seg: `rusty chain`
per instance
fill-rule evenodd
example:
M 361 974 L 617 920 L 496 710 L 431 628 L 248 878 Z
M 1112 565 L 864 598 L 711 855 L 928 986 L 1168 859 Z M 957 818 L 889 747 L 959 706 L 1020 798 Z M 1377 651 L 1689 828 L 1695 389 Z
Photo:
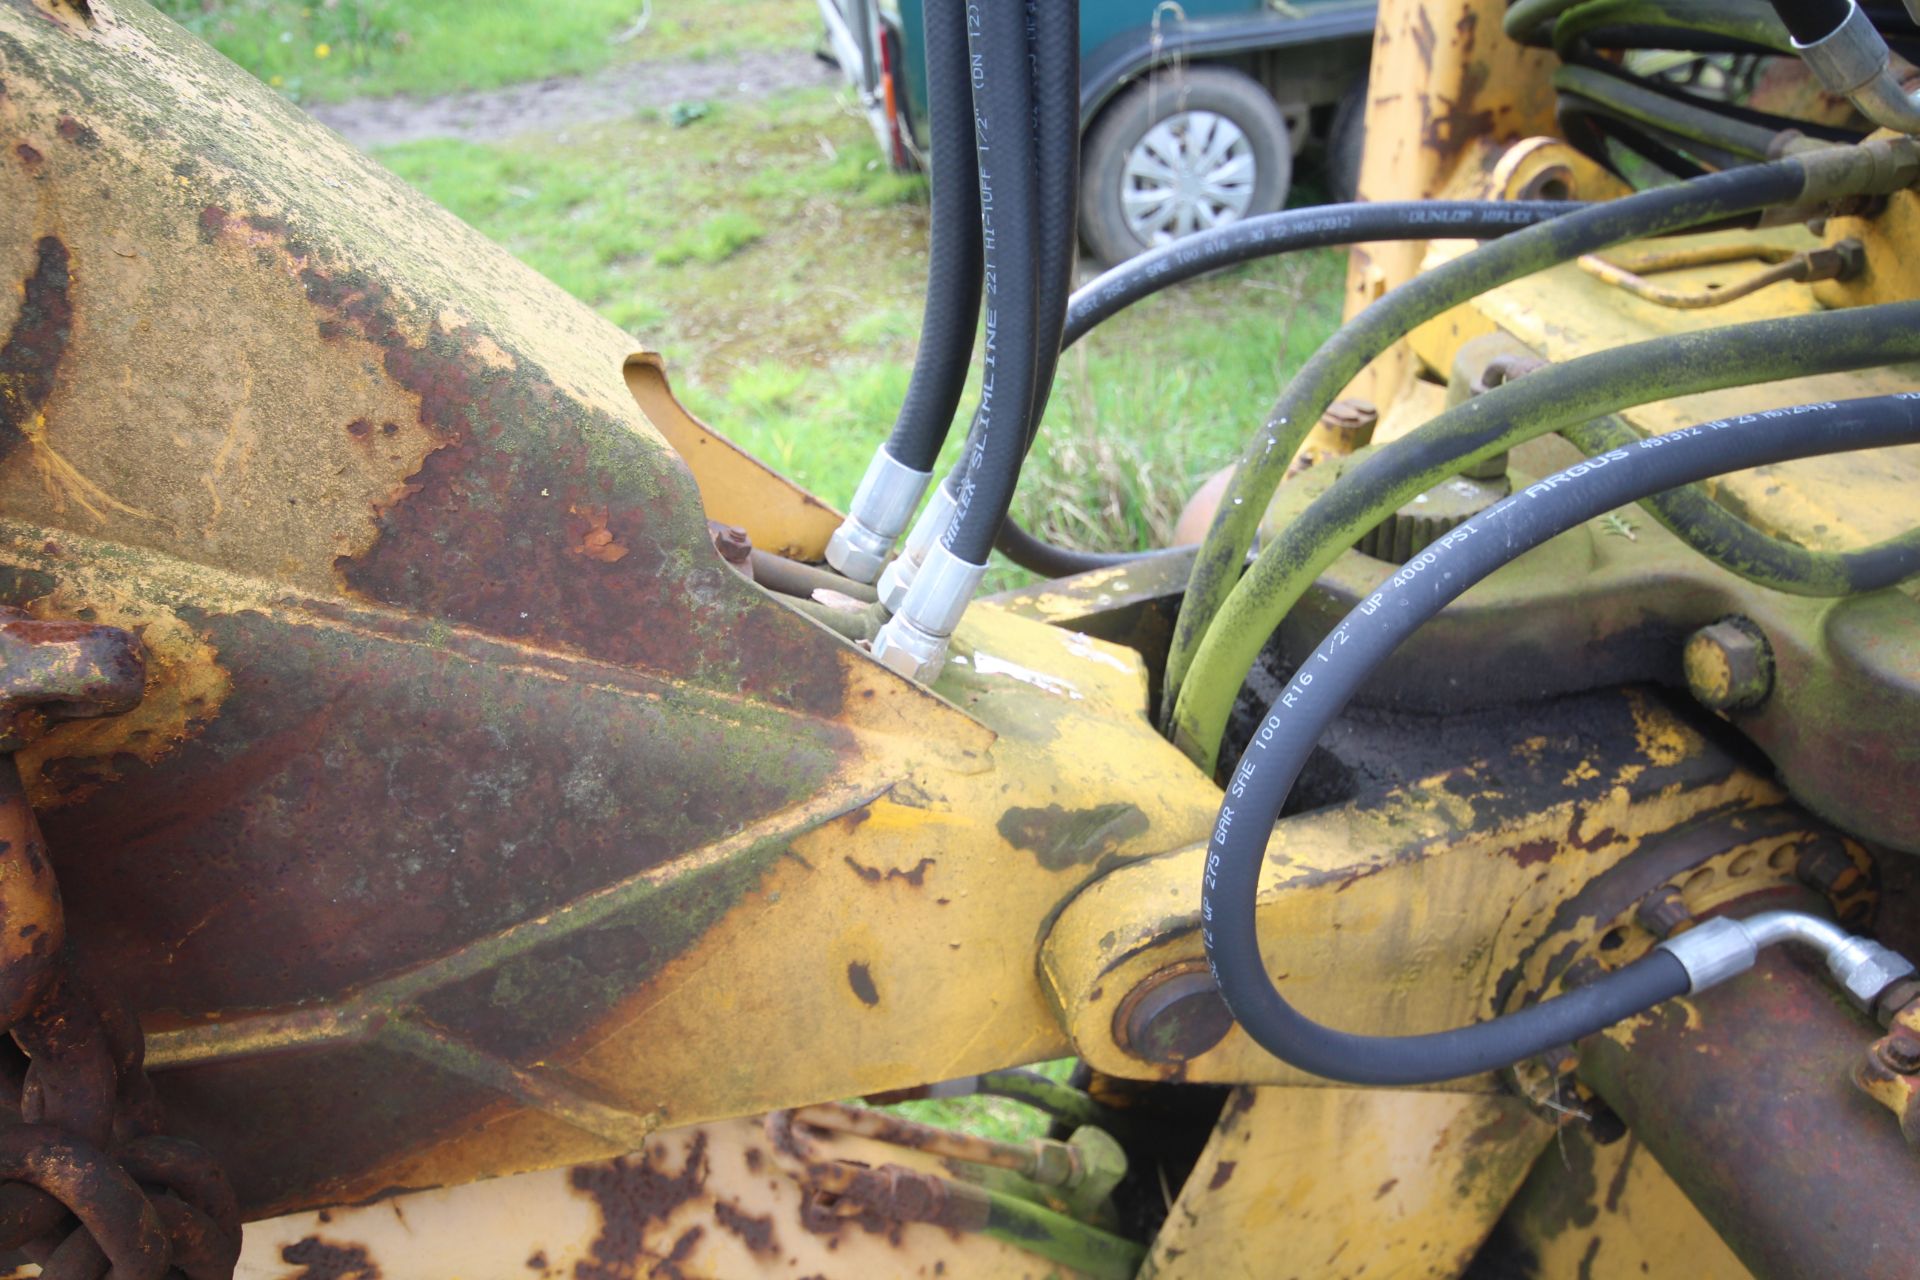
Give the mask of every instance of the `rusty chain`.
M 144 1069 L 144 1036 L 131 1010 L 108 993 L 89 989 L 71 960 L 57 882 L 13 754 L 59 721 L 123 713 L 141 701 L 146 673 L 139 642 L 126 631 L 92 623 L 36 620 L 17 610 L 0 608 L 0 791 L 0 1023 L 19 1052 L 0 1059 L 0 1251 L 25 1255 L 51 1280 L 229 1280 L 237 1263 L 240 1241 L 239 1206 L 225 1177 L 206 1150 L 183 1139 L 161 1136 L 161 1109 Z

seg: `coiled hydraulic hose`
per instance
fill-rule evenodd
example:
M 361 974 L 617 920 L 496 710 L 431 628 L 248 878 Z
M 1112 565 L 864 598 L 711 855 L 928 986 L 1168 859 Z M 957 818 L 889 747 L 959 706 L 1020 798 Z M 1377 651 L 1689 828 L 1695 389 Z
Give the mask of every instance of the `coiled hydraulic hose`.
M 1150 295 L 1217 269 L 1298 250 L 1410 239 L 1453 238 L 1491 239 L 1583 207 L 1579 202 L 1537 201 L 1413 201 L 1345 204 L 1276 212 L 1221 225 L 1158 247 L 1112 268 L 1070 295 L 1061 349 L 1070 347 L 1098 325 Z M 1017 564 L 1043 576 L 1056 577 L 1129 563 L 1160 551 L 1096 552 L 1064 548 L 1042 540 L 1009 519 L 1003 526 L 996 546 Z
M 1526 488 L 1456 529 L 1412 561 L 1336 627 L 1275 700 L 1235 771 L 1209 844 L 1202 904 L 1205 947 L 1223 997 L 1239 1023 L 1261 1047 L 1302 1070 L 1347 1083 L 1388 1087 L 1435 1083 L 1505 1066 L 1587 1035 L 1690 989 L 1689 969 L 1673 954 L 1662 949 L 1567 994 L 1486 1022 L 1444 1032 L 1403 1036 L 1354 1035 L 1318 1024 L 1291 1007 L 1268 978 L 1258 945 L 1256 901 L 1267 845 L 1282 804 L 1316 742 L 1364 681 L 1408 635 L 1481 578 L 1558 533 L 1646 495 L 1727 472 L 1808 456 L 1920 441 L 1920 396 L 1904 395 L 1793 409 L 1753 420 L 1709 422 L 1610 451 Z
M 1326 567 L 1402 504 L 1471 465 L 1545 433 L 1654 400 L 1794 377 L 1867 368 L 1920 358 L 1920 302 L 1902 302 L 1730 326 L 1649 340 L 1569 360 L 1501 385 L 1446 411 L 1416 431 L 1379 449 L 1340 478 L 1265 546 L 1204 639 L 1175 705 L 1174 739 L 1202 768 L 1213 769 L 1228 716 L 1244 678 L 1266 640 Z
M 1913 179 L 1917 164 L 1911 144 L 1898 140 L 1820 151 L 1730 171 L 1588 207 L 1496 240 L 1411 280 L 1373 303 L 1328 340 L 1294 377 L 1244 452 L 1200 549 L 1169 649 L 1164 710 L 1173 707 L 1196 653 L 1238 578 L 1265 508 L 1306 433 L 1341 390 L 1370 361 L 1419 324 L 1479 294 L 1552 265 L 1631 239 L 1669 232 L 1774 206 L 1901 188 Z
M 953 518 L 941 543 L 960 561 L 983 566 L 1008 508 L 1026 446 L 1026 431 L 1037 387 L 1039 247 L 1037 243 L 1033 91 L 1024 0 L 973 0 L 968 9 L 980 15 L 969 25 L 973 91 L 977 121 L 987 313 L 985 372 L 976 423 Z
M 915 471 L 930 472 L 946 437 L 968 377 L 979 314 L 982 264 L 979 189 L 973 154 L 975 142 L 965 0 L 926 0 L 925 13 L 929 143 L 935 163 L 930 166 L 930 220 L 928 280 L 919 345 L 902 407 L 885 447 L 898 462 Z

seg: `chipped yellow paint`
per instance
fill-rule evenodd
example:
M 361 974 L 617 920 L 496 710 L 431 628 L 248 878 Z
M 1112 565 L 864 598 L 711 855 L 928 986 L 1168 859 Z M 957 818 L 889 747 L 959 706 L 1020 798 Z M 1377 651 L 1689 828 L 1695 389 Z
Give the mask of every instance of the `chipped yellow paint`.
M 1441 1280 L 1459 1275 L 1554 1132 L 1515 1097 L 1342 1089 L 1236 1089 L 1154 1245 L 1141 1280 L 1210 1280 L 1222 1276 L 1259 1276 L 1282 1280 L 1343 1280 L 1387 1276 L 1400 1280 Z
M 1455 179 L 1456 172 L 1490 163 L 1507 142 L 1552 131 L 1551 54 L 1507 42 L 1499 33 L 1506 6 L 1501 0 L 1390 0 L 1378 7 L 1365 126 L 1367 141 L 1359 178 L 1360 198 L 1376 201 L 1439 196 Z M 1425 248 L 1422 241 L 1363 245 L 1350 256 L 1346 309 L 1349 316 L 1418 272 Z M 1413 356 L 1405 344 L 1397 344 L 1365 370 L 1344 392 L 1389 409 L 1413 371 Z
M 753 1275 L 865 1277 L 924 1276 L 953 1280 L 1069 1280 L 1077 1274 L 994 1238 L 921 1224 L 875 1224 L 825 1214 L 803 1220 L 808 1190 L 788 1169 L 758 1118 L 723 1121 L 662 1132 L 650 1139 L 644 1154 L 447 1188 L 384 1197 L 373 1203 L 291 1215 L 247 1225 L 236 1280 L 302 1280 L 320 1273 L 295 1262 L 303 1245 L 341 1251 L 328 1256 L 364 1258 L 365 1270 L 334 1274 L 394 1277 L 398 1280 L 552 1280 L 583 1275 L 680 1277 L 684 1280 L 732 1280 Z M 938 1157 L 848 1134 L 810 1132 L 810 1142 L 821 1157 L 953 1177 L 956 1172 Z
M 69 578 L 48 594 L 27 601 L 24 607 L 37 618 L 64 619 L 82 616 L 106 625 L 125 627 L 140 637 L 146 660 L 146 690 L 140 706 L 116 718 L 79 720 L 63 723 L 16 754 L 30 800 L 42 811 L 81 800 L 97 786 L 118 776 L 118 759 L 125 757 L 151 763 L 189 738 L 216 715 L 231 690 L 231 680 L 215 652 L 189 624 L 170 611 L 139 600 L 115 583 L 98 579 L 82 585 Z M 45 766 L 53 759 L 64 763 L 66 776 L 86 779 L 80 784 L 59 785 L 44 775 Z
M 840 523 L 840 515 L 822 501 L 777 473 L 713 430 L 683 407 L 670 388 L 663 360 L 654 352 L 640 352 L 626 358 L 624 376 L 637 405 L 693 471 L 708 518 L 746 529 L 755 546 L 800 560 L 817 561 L 823 557 L 827 541 Z
M 1596 280 L 1570 262 L 1484 294 L 1467 308 L 1552 361 L 1657 337 L 1768 318 L 1816 313 L 1822 308 L 1812 286 L 1787 283 L 1708 311 L 1676 310 L 1647 302 Z M 1822 550 L 1844 550 L 1903 533 L 1912 523 L 1907 503 L 1862 501 L 1860 494 L 1895 489 L 1908 493 L 1920 484 L 1920 446 L 1905 446 L 1755 468 L 1709 482 L 1708 487 L 1753 524 L 1803 545 Z M 1643 432 L 1659 433 L 1719 417 L 1798 404 L 1906 391 L 1920 381 L 1920 366 L 1910 365 L 1800 378 L 1663 401 L 1625 411 L 1621 416 Z M 1701 243 L 1762 243 L 1798 251 L 1819 243 L 1802 228 L 1713 233 L 1696 237 Z M 1736 265 L 1678 270 L 1669 276 L 1675 287 L 1696 290 L 1752 267 Z M 1448 340 L 1427 329 L 1414 339 L 1424 362 L 1450 358 Z M 1452 242 L 1436 244 L 1432 261 L 1455 255 L 1463 246 Z
M 1503 794 L 1515 769 L 1543 746 L 1536 742 L 1504 760 L 1467 767 L 1369 801 L 1295 816 L 1277 826 L 1258 890 L 1259 930 L 1264 961 L 1305 1014 L 1358 1033 L 1407 1033 L 1463 1024 L 1494 1012 L 1494 985 L 1511 970 L 1520 976 L 1512 997 L 1550 988 L 1548 939 L 1561 936 L 1553 915 L 1581 887 L 1655 836 L 1695 817 L 1777 805 L 1782 795 L 1770 780 L 1738 770 L 1706 769 L 1690 787 L 1610 780 L 1615 761 L 1602 755 L 1553 774 L 1567 799 L 1542 796 L 1537 811 L 1516 813 Z M 1125 1052 L 1115 1039 L 1115 1012 L 1135 986 L 1163 968 L 1200 957 L 1199 899 L 1203 846 L 1123 867 L 1090 886 L 1063 911 L 1042 952 L 1043 973 L 1079 1052 L 1097 1069 L 1121 1076 L 1177 1076 L 1182 1080 L 1307 1085 L 1318 1082 L 1269 1056 L 1236 1027 L 1213 1049 L 1178 1067 L 1148 1063 Z M 1622 695 L 1648 776 L 1713 750 L 1684 722 L 1637 695 Z M 1498 1090 L 1491 1077 L 1443 1085 L 1454 1092 Z M 1586 920 L 1569 926 L 1576 937 L 1594 941 L 1606 926 Z
M 1750 1280 L 1750 1274 L 1651 1155 L 1632 1137 L 1599 1147 L 1579 1127 L 1570 1127 L 1544 1152 L 1514 1200 L 1503 1225 L 1509 1241 L 1534 1260 L 1539 1277 L 1579 1277 L 1583 1280 Z

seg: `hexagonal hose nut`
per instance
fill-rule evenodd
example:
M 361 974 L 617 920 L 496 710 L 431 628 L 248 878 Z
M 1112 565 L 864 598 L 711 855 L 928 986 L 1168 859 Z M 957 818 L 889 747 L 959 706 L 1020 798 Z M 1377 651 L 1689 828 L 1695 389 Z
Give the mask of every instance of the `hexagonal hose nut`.
M 863 583 L 872 583 L 880 576 L 899 536 L 905 530 L 931 479 L 931 472 L 916 471 L 899 462 L 884 447 L 875 452 L 849 506 L 849 513 L 827 543 L 826 562 L 845 576 Z

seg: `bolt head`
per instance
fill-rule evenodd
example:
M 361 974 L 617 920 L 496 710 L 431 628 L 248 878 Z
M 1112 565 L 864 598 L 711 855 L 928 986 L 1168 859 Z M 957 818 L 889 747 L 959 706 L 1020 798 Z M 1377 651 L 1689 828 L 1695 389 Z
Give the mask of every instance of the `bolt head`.
M 1699 629 L 1687 640 L 1683 655 L 1683 667 L 1690 691 L 1702 705 L 1720 712 L 1746 711 L 1759 707 L 1772 692 L 1774 666 L 1771 648 L 1758 626 L 1743 618 L 1730 618 Z

